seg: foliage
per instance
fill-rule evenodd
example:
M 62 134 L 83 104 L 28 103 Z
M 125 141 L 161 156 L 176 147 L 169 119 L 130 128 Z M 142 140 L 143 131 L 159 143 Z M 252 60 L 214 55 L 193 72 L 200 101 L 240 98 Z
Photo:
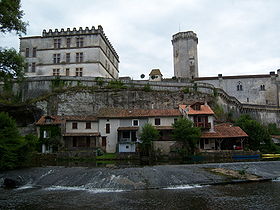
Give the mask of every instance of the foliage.
M 1 0 L 0 3 L 0 32 L 4 33 L 14 31 L 16 31 L 17 34 L 26 33 L 26 26 L 28 25 L 27 23 L 22 21 L 22 18 L 24 14 L 22 10 L 20 10 L 21 4 L 20 5 L 20 0 Z
M 237 119 L 236 124 L 237 125 L 243 129 L 248 135 L 249 137 L 249 148 L 252 150 L 258 150 L 260 149 L 260 145 L 262 142 L 269 147 L 273 144 L 267 128 L 255 120 L 254 120 L 248 115 L 243 115 L 239 118 Z
M 17 53 L 15 49 L 11 48 L 12 49 L 1 49 L 0 52 L 0 80 L 4 81 L 10 80 L 15 78 L 20 79 L 22 79 L 24 75 L 24 70 L 26 66 L 26 64 L 23 57 L 19 54 L 21 53 Z
M 280 135 L 280 129 L 278 128 L 277 127 L 276 123 L 269 123 L 267 127 L 268 129 L 268 133 L 269 131 L 270 135 Z
M 193 88 L 194 92 L 197 92 L 198 91 L 198 87 L 197 83 L 194 83 Z
M 23 166 L 29 160 L 37 142 L 37 138 L 31 135 L 28 135 L 25 137 L 20 136 L 20 135 L 15 122 L 7 113 L 1 112 L 0 115 L 0 169 L 11 169 Z
M 187 154 L 193 154 L 197 145 L 197 143 L 201 135 L 201 133 L 200 128 L 194 127 L 192 121 L 186 118 L 180 118 L 173 124 L 173 128 L 174 128 L 172 136 L 175 141 L 179 141 L 183 143 L 185 149 Z
M 39 138 L 40 144 L 45 144 L 46 146 L 50 146 L 54 148 L 55 149 L 62 145 L 61 138 L 61 131 L 59 126 L 55 125 L 44 125 L 40 126 L 40 140 Z M 44 138 L 44 132 L 48 133 L 46 138 Z
M 213 92 L 214 97 L 217 97 L 218 96 L 218 92 L 216 88 L 215 89 L 214 87 Z
M 148 123 L 142 127 L 142 130 L 140 134 L 140 138 L 142 142 L 141 145 L 141 150 L 145 153 L 149 155 L 151 154 L 152 144 L 152 142 L 159 139 L 160 135 L 159 136 L 159 131 L 150 124 Z
M 101 87 L 101 85 L 102 87 L 104 83 L 104 79 L 100 77 L 96 77 L 95 80 L 96 84 Z
M 145 84 L 143 88 L 143 89 L 145 92 L 149 92 L 152 91 L 150 84 Z
M 183 90 L 183 93 L 187 94 L 191 92 L 190 91 L 189 87 L 185 87 Z
M 114 89 L 122 89 L 126 88 L 126 87 L 122 81 L 118 80 L 111 80 L 107 86 L 107 88 Z
M 60 80 L 62 79 L 58 76 L 56 76 L 55 79 L 54 78 L 51 82 L 51 86 L 53 90 L 57 88 L 62 88 L 66 85 L 68 85 L 64 82 L 66 81 Z

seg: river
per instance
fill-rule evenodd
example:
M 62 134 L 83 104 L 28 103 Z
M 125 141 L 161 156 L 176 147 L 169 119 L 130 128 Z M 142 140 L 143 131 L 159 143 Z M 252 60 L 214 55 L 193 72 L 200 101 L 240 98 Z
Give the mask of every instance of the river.
M 0 173 L 0 180 L 3 181 L 4 177 L 19 177 L 23 183 L 19 188 L 13 189 L 6 189 L 0 188 L 0 209 L 280 209 L 280 161 L 274 161 L 272 162 L 238 163 L 211 164 L 154 166 L 129 168 L 99 168 L 77 167 L 43 167 L 18 170 Z M 272 180 L 267 181 L 247 183 L 225 184 L 228 180 L 228 177 L 223 176 L 211 173 L 204 168 L 214 167 L 229 168 L 237 170 L 244 169 L 247 171 Z

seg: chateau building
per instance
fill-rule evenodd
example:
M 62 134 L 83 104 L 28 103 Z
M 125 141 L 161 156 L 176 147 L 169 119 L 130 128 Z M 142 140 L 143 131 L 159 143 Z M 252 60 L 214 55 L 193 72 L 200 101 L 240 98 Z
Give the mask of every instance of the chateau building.
M 43 76 L 79 76 L 100 77 L 117 79 L 119 72 L 118 67 L 119 57 L 115 50 L 103 31 L 102 27 L 98 25 L 98 28 L 92 27 L 90 30 L 87 26 L 84 30 L 81 26 L 78 30 L 76 28 L 58 31 L 58 29 L 48 31 L 43 30 L 42 36 L 20 37 L 20 53 L 25 57 L 28 64 L 26 71 L 26 77 Z

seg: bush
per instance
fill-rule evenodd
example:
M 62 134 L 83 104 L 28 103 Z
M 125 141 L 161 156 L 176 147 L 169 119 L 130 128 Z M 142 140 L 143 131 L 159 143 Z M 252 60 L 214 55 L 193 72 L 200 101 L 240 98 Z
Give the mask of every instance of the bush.
M 151 86 L 149 84 L 145 84 L 147 85 L 144 85 L 143 89 L 145 92 L 149 92 L 152 91 Z
M 118 80 L 111 80 L 107 86 L 107 88 L 114 89 L 125 89 L 126 87 L 122 81 Z

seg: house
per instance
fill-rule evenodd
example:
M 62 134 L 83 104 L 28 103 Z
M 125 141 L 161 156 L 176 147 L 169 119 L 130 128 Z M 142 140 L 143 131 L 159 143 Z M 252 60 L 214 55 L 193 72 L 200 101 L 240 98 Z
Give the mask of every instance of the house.
M 171 143 L 170 135 L 172 130 L 172 124 L 182 115 L 178 109 L 130 109 L 101 108 L 99 112 L 98 119 L 99 117 L 99 123 L 100 133 L 102 140 L 102 144 L 106 145 L 106 152 L 135 152 L 137 148 L 137 144 L 139 139 L 139 135 L 143 126 L 147 123 L 149 123 L 159 130 L 160 134 L 160 139 L 154 142 L 154 149 L 166 150 L 170 146 L 165 146 L 175 143 L 173 142 Z
M 97 118 L 93 116 L 42 116 L 36 124 L 37 128 L 38 137 L 42 140 L 42 153 L 52 152 L 55 144 L 54 141 L 56 140 L 60 145 L 60 147 L 66 150 L 92 150 L 97 148 L 100 144 L 100 137 Z

